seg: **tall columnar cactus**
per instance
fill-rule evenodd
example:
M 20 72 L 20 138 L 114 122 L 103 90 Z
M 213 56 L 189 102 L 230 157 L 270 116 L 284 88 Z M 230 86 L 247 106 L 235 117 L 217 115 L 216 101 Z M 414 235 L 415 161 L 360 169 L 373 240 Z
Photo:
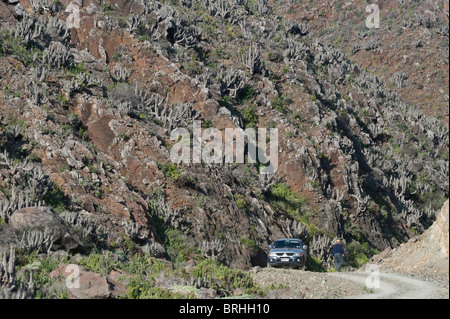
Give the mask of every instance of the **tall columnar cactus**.
M 238 70 L 230 68 L 221 68 L 218 76 L 222 79 L 220 89 L 223 96 L 228 94 L 235 99 L 240 89 L 244 88 L 246 79 L 245 72 L 241 70 Z
M 116 81 L 121 82 L 127 82 L 128 79 L 131 74 L 131 72 L 120 63 L 117 63 L 112 71 L 112 74 Z
M 43 32 L 45 27 L 43 24 L 39 23 L 38 19 L 29 17 L 27 16 L 20 21 L 15 27 L 12 31 L 13 36 L 19 38 L 23 38 L 27 42 L 40 38 Z
M 30 278 L 27 284 L 21 283 L 17 284 L 16 279 L 16 261 L 15 248 L 12 246 L 6 249 L 0 249 L 0 299 L 28 299 L 32 297 L 34 292 L 34 282 L 32 274 L 30 272 Z
M 299 23 L 295 21 L 291 20 L 286 20 L 284 24 L 285 24 L 285 27 L 287 34 L 297 36 L 304 36 L 308 34 L 309 33 L 309 29 L 307 25 L 303 23 Z
M 263 64 L 261 60 L 261 50 L 258 44 L 251 44 L 247 51 L 242 54 L 241 57 L 241 61 L 247 68 L 251 73 L 252 75 L 261 72 L 263 67 Z
M 44 50 L 43 61 L 42 59 L 42 63 L 48 65 L 53 68 L 59 69 L 63 67 L 72 68 L 73 66 L 73 56 L 70 52 L 66 47 L 66 46 L 59 42 L 51 42 L 50 46 Z
M 194 26 L 185 26 L 181 19 L 177 19 L 174 24 L 175 31 L 173 35 L 173 43 L 187 47 L 193 47 L 197 44 L 199 39 L 201 35 L 201 31 L 198 27 Z
M 37 13 L 38 12 L 48 12 L 52 13 L 56 11 L 56 2 L 53 0 L 30 0 L 30 3 L 32 11 Z
M 287 37 L 286 42 L 286 48 L 283 53 L 284 56 L 290 60 L 288 61 L 298 61 L 303 60 L 308 56 L 309 52 L 309 50 L 307 46 L 303 43 Z
M 37 229 L 26 230 L 23 232 L 21 242 L 20 240 L 19 246 L 23 251 L 31 253 L 32 252 L 44 253 L 49 254 L 53 244 L 55 240 L 51 231 L 47 227 L 43 230 Z
M 218 239 L 211 241 L 204 240 L 201 245 L 200 250 L 202 254 L 205 258 L 216 259 L 218 258 L 221 253 L 222 253 L 225 247 L 222 241 Z
M 33 75 L 39 82 L 43 82 L 46 78 L 48 75 L 48 68 L 47 68 L 44 66 L 36 66 L 31 71 Z
M 142 110 L 152 118 L 156 120 L 161 123 L 163 127 L 170 131 L 177 127 L 187 125 L 188 122 L 196 119 L 200 115 L 195 112 L 193 106 L 189 103 L 179 103 L 169 104 L 167 100 L 163 97 L 157 94 L 155 94 L 149 98 L 144 101 L 144 105 Z
M 36 202 L 32 199 L 29 192 L 24 192 L 14 186 L 13 186 L 11 190 L 11 197 L 9 200 L 7 199 L 0 200 L 0 218 L 7 222 L 11 216 L 16 210 L 35 205 L 40 207 L 41 203 L 40 201 Z
M 0 153 L 0 166 L 7 166 L 8 168 L 8 173 L 13 176 L 20 171 L 24 171 L 27 172 L 32 170 L 32 166 L 30 165 L 29 164 L 28 160 L 23 161 L 19 161 L 12 158 L 11 158 L 9 153 L 5 150 L 4 149 L 4 153 Z
M 407 78 L 407 77 L 404 73 L 400 72 L 395 72 L 391 78 L 391 82 L 395 84 L 398 88 L 402 88 L 404 85 L 404 83 Z

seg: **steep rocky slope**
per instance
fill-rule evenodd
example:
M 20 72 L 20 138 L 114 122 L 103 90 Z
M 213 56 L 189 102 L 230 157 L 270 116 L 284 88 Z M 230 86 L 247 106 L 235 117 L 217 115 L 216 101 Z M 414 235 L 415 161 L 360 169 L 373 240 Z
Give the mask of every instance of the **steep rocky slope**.
M 409 274 L 413 274 L 430 278 L 446 278 L 448 287 L 449 263 L 449 202 L 447 201 L 440 212 L 434 224 L 423 234 L 403 245 L 394 250 L 384 252 L 383 255 L 377 257 L 384 257 L 381 261 L 381 268 L 392 271 Z
M 336 236 L 379 250 L 395 246 L 424 231 L 432 222 L 448 195 L 448 44 L 448 3 L 415 1 L 409 12 L 395 1 L 382 2 L 391 14 L 383 16 L 382 30 L 367 30 L 364 24 L 365 5 L 355 0 L 351 6 L 325 5 L 320 1 L 299 4 L 261 0 L 207 1 L 127 1 L 123 0 L 77 1 L 80 13 L 80 28 L 67 25 L 69 0 L 0 1 L 1 36 L 0 41 L 0 187 L 2 234 L 14 233 L 9 220 L 18 209 L 36 205 L 54 209 L 82 242 L 74 251 L 83 252 L 116 250 L 129 255 L 143 253 L 181 263 L 199 256 L 216 259 L 229 266 L 243 268 L 265 264 L 267 244 L 279 237 L 301 237 L 310 247 L 310 254 L 327 262 L 331 242 Z M 224 165 L 190 164 L 177 165 L 170 161 L 170 132 L 177 127 L 191 128 L 193 119 L 202 119 L 204 128 L 266 127 L 279 129 L 279 170 L 270 177 L 259 173 L 263 165 L 228 164 Z M 52 247 L 50 238 L 37 234 L 25 244 L 21 234 L 0 238 L 4 245 L 35 246 L 46 252 Z M 394 25 L 400 18 L 407 22 L 402 33 Z M 411 47 L 411 37 L 422 42 Z M 420 59 L 419 67 L 409 60 Z M 324 22 L 339 21 L 332 27 Z
M 276 8 L 276 12 L 284 16 L 297 21 L 306 23 L 316 36 L 346 53 L 350 60 L 373 73 L 404 100 L 414 104 L 426 114 L 432 114 L 448 124 L 449 83 L 448 56 L 448 41 L 449 3 L 445 1 L 409 1 L 385 0 L 376 2 L 380 11 L 380 29 L 373 29 L 365 28 L 366 20 L 369 14 L 373 13 L 373 9 L 365 10 L 370 2 L 356 0 L 351 2 L 331 1 L 273 1 L 272 5 Z

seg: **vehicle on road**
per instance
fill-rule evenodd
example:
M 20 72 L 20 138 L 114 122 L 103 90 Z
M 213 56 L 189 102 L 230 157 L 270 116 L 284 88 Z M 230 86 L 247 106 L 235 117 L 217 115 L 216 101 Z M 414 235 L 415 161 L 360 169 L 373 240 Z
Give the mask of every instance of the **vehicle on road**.
M 267 262 L 268 267 L 290 267 L 304 270 L 306 268 L 307 254 L 307 246 L 303 244 L 300 239 L 278 239 L 272 244 L 274 245 L 269 245 L 268 264 Z

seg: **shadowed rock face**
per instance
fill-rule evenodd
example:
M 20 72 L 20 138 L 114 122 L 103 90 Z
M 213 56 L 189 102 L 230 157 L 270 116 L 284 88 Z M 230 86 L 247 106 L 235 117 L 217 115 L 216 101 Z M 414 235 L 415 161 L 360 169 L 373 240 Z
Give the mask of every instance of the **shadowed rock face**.
M 49 233 L 53 236 L 53 242 L 52 249 L 57 250 L 61 249 L 70 250 L 77 248 L 81 245 L 79 238 L 75 235 L 60 217 L 50 208 L 46 207 L 31 207 L 18 210 L 13 213 L 9 221 L 10 226 L 17 230 L 48 229 Z

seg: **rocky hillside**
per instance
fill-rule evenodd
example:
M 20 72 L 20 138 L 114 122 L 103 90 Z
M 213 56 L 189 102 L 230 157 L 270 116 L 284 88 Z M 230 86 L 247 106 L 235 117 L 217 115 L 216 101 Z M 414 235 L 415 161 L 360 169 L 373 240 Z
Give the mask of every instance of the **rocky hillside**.
M 71 1 L 63 0 L 1 0 L 0 5 L 0 245 L 14 248 L 20 253 L 35 251 L 46 254 L 63 251 L 84 256 L 112 252 L 127 256 L 142 255 L 170 261 L 182 267 L 187 261 L 208 258 L 230 267 L 243 269 L 266 263 L 266 246 L 278 237 L 301 237 L 307 244 L 319 268 L 330 262 L 330 244 L 336 236 L 346 239 L 356 257 L 369 258 L 375 251 L 397 246 L 430 227 L 448 195 L 449 157 L 448 112 L 448 1 L 415 1 L 409 6 L 400 1 L 381 1 L 381 29 L 367 29 L 365 7 L 362 0 L 340 5 L 340 1 L 195 0 L 161 1 L 133 0 Z M 191 130 L 194 119 L 202 120 L 203 128 L 277 128 L 279 132 L 279 168 L 275 175 L 260 174 L 264 164 L 177 164 L 170 162 L 171 131 L 180 126 Z
M 404 100 L 413 104 L 426 114 L 435 116 L 448 124 L 449 83 L 448 60 L 448 43 L 449 3 L 445 1 L 403 1 L 391 0 L 377 1 L 380 11 L 380 29 L 365 29 L 366 20 L 372 10 L 366 12 L 365 7 L 370 3 L 376 2 L 355 0 L 350 2 L 332 1 L 283 1 L 273 1 L 276 12 L 284 17 L 306 23 L 316 34 L 322 40 L 345 52 L 349 59 L 377 76 L 390 90 L 395 92 Z

